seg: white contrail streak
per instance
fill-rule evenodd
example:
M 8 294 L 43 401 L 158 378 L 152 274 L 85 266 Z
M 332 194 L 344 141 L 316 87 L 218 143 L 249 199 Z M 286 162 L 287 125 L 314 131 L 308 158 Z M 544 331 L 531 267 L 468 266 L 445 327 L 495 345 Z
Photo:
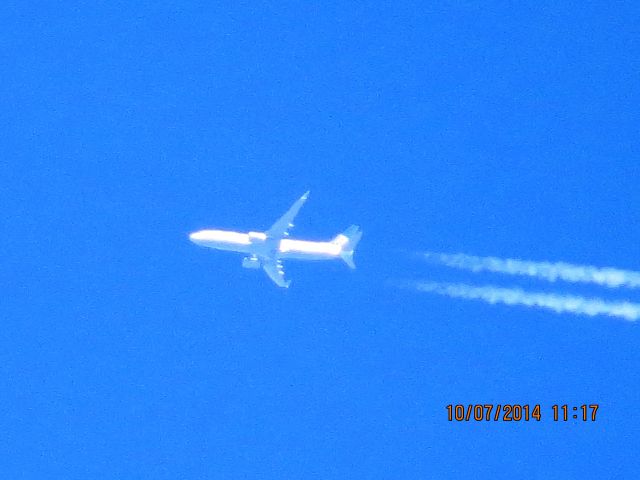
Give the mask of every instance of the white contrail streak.
M 477 286 L 459 283 L 425 282 L 410 282 L 400 285 L 406 287 L 413 288 L 419 291 L 428 292 L 455 298 L 480 300 L 492 304 L 500 303 L 508 305 L 519 305 L 552 310 L 558 313 L 568 313 L 591 316 L 602 315 L 621 318 L 631 321 L 640 319 L 640 304 L 631 303 L 627 301 L 621 302 L 610 302 L 597 298 L 586 298 L 578 296 L 553 294 L 537 292 L 530 292 L 517 288 L 502 288 L 491 285 Z
M 528 261 L 516 259 L 504 259 L 493 257 L 482 257 L 463 254 L 448 254 L 428 252 L 423 255 L 428 260 L 450 267 L 476 272 L 486 271 L 505 274 L 527 276 L 554 282 L 558 280 L 574 283 L 589 283 L 614 288 L 622 287 L 633 288 L 640 288 L 640 272 L 610 268 L 603 268 L 592 266 L 578 265 L 561 262 L 556 263 Z

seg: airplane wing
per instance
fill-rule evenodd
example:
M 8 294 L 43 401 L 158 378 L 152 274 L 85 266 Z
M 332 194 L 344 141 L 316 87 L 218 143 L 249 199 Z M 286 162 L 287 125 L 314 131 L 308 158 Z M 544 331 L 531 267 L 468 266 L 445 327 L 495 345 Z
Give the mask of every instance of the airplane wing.
M 268 237 L 273 238 L 280 239 L 288 234 L 288 230 L 293 226 L 293 220 L 307 199 L 309 194 L 308 190 L 302 197 L 295 202 L 285 214 L 272 225 L 270 229 L 265 232 Z
M 263 268 L 266 273 L 273 282 L 280 287 L 288 288 L 291 282 L 285 280 L 283 267 L 281 262 L 278 260 L 266 259 L 268 260 L 263 260 L 262 265 Z

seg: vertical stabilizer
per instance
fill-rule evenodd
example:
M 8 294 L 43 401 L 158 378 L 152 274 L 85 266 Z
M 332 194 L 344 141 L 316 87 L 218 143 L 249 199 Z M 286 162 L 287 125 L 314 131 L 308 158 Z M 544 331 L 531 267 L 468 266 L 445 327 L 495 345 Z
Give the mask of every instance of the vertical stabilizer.
M 331 242 L 341 246 L 341 251 L 340 256 L 347 265 L 352 269 L 356 268 L 353 258 L 354 251 L 362 235 L 362 233 L 357 225 L 352 225 L 346 229 L 343 233 L 337 235 Z

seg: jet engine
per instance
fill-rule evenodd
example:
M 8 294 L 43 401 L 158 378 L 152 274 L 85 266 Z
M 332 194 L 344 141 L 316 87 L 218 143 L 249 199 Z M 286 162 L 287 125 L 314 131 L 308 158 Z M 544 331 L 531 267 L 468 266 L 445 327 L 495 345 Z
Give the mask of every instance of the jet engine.
M 252 257 L 247 257 L 243 258 L 242 264 L 243 268 L 253 269 L 257 269 L 261 268 L 261 264 L 260 260 L 256 257 L 254 256 L 250 256 Z
M 248 232 L 248 234 L 249 240 L 251 244 L 261 244 L 265 243 L 266 239 L 266 234 L 265 234 L 261 232 Z

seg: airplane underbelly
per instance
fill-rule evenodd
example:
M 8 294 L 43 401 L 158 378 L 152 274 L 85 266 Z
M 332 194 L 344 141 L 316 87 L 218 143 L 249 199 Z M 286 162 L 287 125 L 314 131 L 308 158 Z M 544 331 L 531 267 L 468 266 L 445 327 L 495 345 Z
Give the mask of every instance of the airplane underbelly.
M 241 252 L 245 252 L 250 253 L 250 245 L 240 244 L 236 243 L 222 242 L 212 241 L 210 242 L 202 242 L 202 245 L 206 247 L 215 249 L 219 250 Z
M 289 259 L 308 260 L 312 261 L 315 260 L 328 260 L 338 258 L 336 255 L 324 254 L 310 253 L 306 252 L 286 251 L 288 252 L 279 252 L 277 257 L 285 260 Z
M 285 239 L 281 241 L 278 254 L 279 258 L 288 259 L 315 260 L 325 260 L 339 257 L 340 251 L 339 246 L 329 242 L 314 242 Z

